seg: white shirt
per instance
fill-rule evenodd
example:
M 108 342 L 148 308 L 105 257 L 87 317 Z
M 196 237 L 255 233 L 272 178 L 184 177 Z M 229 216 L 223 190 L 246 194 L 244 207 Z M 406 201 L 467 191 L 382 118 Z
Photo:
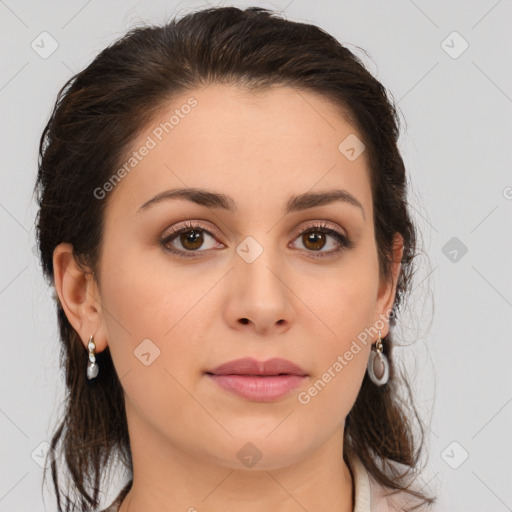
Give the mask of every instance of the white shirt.
M 406 512 L 421 503 L 421 500 L 406 492 L 393 490 L 386 488 L 379 484 L 367 470 L 358 456 L 354 454 L 348 458 L 348 465 L 353 478 L 355 489 L 355 499 L 353 512 Z M 427 510 L 425 507 L 414 508 L 414 512 L 419 512 Z

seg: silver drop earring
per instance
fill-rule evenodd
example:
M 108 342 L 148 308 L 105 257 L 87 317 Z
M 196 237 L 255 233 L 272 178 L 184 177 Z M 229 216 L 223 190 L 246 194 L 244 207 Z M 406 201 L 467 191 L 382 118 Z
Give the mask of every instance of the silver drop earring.
M 383 346 L 381 338 L 381 332 L 379 329 L 379 337 L 376 343 L 376 350 L 371 350 L 367 366 L 368 375 L 374 384 L 378 386 L 381 386 L 387 383 L 389 378 L 389 363 L 385 354 L 383 354 Z
M 96 362 L 94 351 L 96 347 L 93 340 L 93 336 L 91 334 L 88 344 L 89 355 L 88 357 L 89 359 L 87 365 L 87 377 L 89 381 L 97 377 L 99 370 L 99 368 Z

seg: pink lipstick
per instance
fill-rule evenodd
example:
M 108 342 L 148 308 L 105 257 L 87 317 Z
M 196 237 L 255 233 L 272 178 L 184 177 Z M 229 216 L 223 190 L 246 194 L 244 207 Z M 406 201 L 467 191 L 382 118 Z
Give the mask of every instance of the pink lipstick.
M 248 400 L 260 402 L 267 402 L 276 400 L 288 394 L 302 384 L 308 376 L 304 370 L 290 361 L 279 358 L 275 358 L 264 361 L 258 361 L 252 358 L 242 358 L 225 363 L 212 370 L 206 372 L 206 375 L 222 388 Z

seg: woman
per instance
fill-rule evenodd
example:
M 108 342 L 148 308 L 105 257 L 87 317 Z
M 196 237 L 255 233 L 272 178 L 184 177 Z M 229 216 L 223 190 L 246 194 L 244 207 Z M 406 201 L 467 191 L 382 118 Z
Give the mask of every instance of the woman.
M 56 460 L 51 465 L 59 510 L 91 510 L 100 506 L 101 477 L 117 455 L 131 476 L 108 512 L 199 510 L 324 510 L 335 511 L 417 510 L 435 501 L 411 486 L 422 446 L 413 435 L 414 406 L 398 399 L 408 382 L 399 378 L 392 359 L 392 331 L 398 309 L 410 287 L 417 237 L 406 206 L 406 174 L 397 146 L 398 118 L 385 90 L 352 53 L 318 27 L 288 21 L 262 8 L 223 7 L 201 10 L 162 26 L 136 29 L 99 54 L 89 66 L 64 85 L 41 140 L 37 189 L 39 205 L 37 230 L 43 270 L 55 289 L 68 396 L 67 412 L 52 440 L 52 448 L 63 453 L 72 484 L 64 491 L 59 488 Z

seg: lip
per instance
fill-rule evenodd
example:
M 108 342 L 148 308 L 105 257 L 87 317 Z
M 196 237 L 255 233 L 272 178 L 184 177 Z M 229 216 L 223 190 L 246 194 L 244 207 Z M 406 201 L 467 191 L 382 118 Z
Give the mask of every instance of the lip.
M 248 357 L 227 362 L 206 373 L 217 375 L 241 375 L 264 376 L 276 376 L 282 374 L 291 375 L 306 376 L 307 374 L 304 370 L 292 362 L 288 360 L 280 358 L 273 358 L 266 361 L 259 361 L 253 358 Z
M 205 372 L 207 376 L 222 388 L 240 397 L 257 402 L 267 402 L 276 400 L 288 394 L 303 383 L 308 376 L 304 370 L 290 361 L 276 357 L 263 362 L 252 358 L 242 358 L 225 363 L 212 370 Z

